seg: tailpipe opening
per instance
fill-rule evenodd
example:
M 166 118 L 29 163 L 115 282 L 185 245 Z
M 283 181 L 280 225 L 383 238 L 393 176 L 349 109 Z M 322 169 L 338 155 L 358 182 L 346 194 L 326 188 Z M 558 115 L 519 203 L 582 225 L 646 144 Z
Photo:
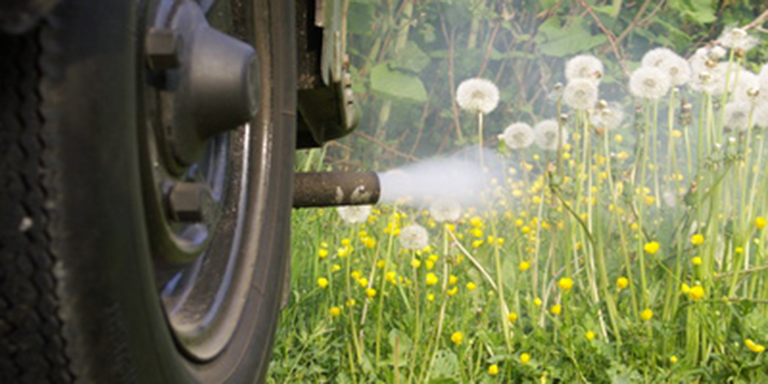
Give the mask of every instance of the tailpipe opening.
M 379 201 L 381 189 L 379 177 L 375 172 L 313 172 L 309 173 L 296 173 L 294 180 L 294 191 L 293 208 L 344 206 L 351 205 L 370 205 L 375 204 Z

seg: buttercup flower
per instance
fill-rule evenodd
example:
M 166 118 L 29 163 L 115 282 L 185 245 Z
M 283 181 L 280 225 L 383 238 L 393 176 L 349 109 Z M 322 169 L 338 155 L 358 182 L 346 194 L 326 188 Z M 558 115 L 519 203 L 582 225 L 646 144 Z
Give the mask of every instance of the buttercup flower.
M 493 364 L 488 367 L 488 374 L 492 376 L 497 375 L 499 372 L 499 367 L 495 364 Z
M 597 103 L 598 97 L 598 88 L 596 83 L 590 80 L 581 78 L 572 80 L 566 85 L 563 96 L 563 100 L 565 104 L 574 109 L 581 110 L 587 110 L 593 107 Z
M 510 149 L 520 149 L 529 147 L 534 141 L 534 133 L 532 128 L 528 124 L 519 122 L 508 126 L 500 137 Z
M 424 248 L 428 245 L 428 234 L 426 229 L 416 224 L 413 224 L 401 229 L 399 236 L 400 243 L 403 248 L 411 250 L 420 250 Z
M 602 62 L 594 56 L 590 55 L 578 55 L 569 60 L 566 64 L 565 71 L 566 78 L 568 81 L 572 81 L 576 79 L 587 79 L 595 82 L 599 82 L 603 76 L 604 70 Z
M 644 251 L 649 254 L 652 255 L 656 253 L 657 253 L 660 248 L 660 243 L 659 243 L 655 241 L 651 241 L 653 242 L 646 243 L 644 246 Z
M 573 280 L 570 278 L 564 277 L 559 280 L 558 285 L 563 291 L 565 291 L 570 290 L 573 286 Z
M 617 280 L 617 284 L 616 284 L 619 289 L 623 289 L 627 288 L 629 284 L 629 280 L 625 277 L 619 277 Z
M 358 205 L 356 206 L 341 206 L 337 207 L 337 212 L 341 217 L 343 221 L 349 224 L 361 223 L 365 222 L 368 218 L 371 212 L 371 205 Z
M 671 80 L 668 74 L 662 69 L 654 67 L 641 67 L 633 72 L 630 77 L 630 81 L 629 86 L 631 94 L 636 97 L 647 99 L 656 100 L 666 95 L 670 88 L 671 84 Z
M 451 337 L 451 341 L 457 345 L 459 345 L 462 343 L 463 339 L 463 333 L 460 331 L 456 331 L 458 332 L 454 332 Z
M 522 364 L 526 364 L 530 362 L 531 358 L 531 356 L 527 353 L 522 353 L 520 356 L 520 360 Z
M 317 283 L 319 287 L 324 289 L 325 288 L 329 285 L 329 283 L 328 279 L 324 278 L 320 277 L 322 278 L 318 278 Z
M 594 339 L 596 336 L 594 332 L 592 331 L 587 331 L 585 335 L 585 338 L 590 341 Z
M 333 317 L 338 317 L 340 314 L 341 316 L 341 310 L 339 307 L 335 306 L 331 308 L 330 307 L 329 314 Z
M 480 113 L 487 114 L 494 110 L 497 106 L 499 101 L 499 91 L 496 85 L 492 82 L 488 80 L 480 78 L 472 78 L 463 81 L 458 87 L 456 93 L 456 100 L 458 105 L 464 110 L 474 113 Z
M 653 311 L 649 309 L 646 309 L 642 311 L 640 316 L 643 321 L 648 321 L 652 319 L 653 317 Z
M 699 245 L 703 243 L 704 241 L 704 236 L 701 234 L 693 234 L 691 238 L 691 243 L 694 245 Z

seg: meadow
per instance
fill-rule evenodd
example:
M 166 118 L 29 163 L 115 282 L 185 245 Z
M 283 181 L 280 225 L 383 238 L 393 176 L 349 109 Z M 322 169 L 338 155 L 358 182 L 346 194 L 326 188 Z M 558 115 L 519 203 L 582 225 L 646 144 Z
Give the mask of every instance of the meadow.
M 468 181 L 458 177 L 445 185 L 420 188 L 421 174 L 398 178 L 395 184 L 408 184 L 407 192 L 374 206 L 295 210 L 293 220 L 293 265 L 289 303 L 282 315 L 268 381 L 353 383 L 586 382 L 613 383 L 656 382 L 768 382 L 768 362 L 764 352 L 768 337 L 768 267 L 765 250 L 768 210 L 765 135 L 768 128 L 768 68 L 750 54 L 761 42 L 754 31 L 726 26 L 714 40 L 703 43 L 685 57 L 667 48 L 649 48 L 627 74 L 588 53 L 569 56 L 548 93 L 545 109 L 499 125 L 494 111 L 505 96 L 491 79 L 469 77 L 457 83 L 449 107 L 459 110 L 471 136 L 444 157 L 474 165 L 480 178 L 466 194 Z M 333 168 L 323 161 L 324 150 L 317 149 L 298 157 L 300 170 Z M 605 78 L 619 79 L 627 93 L 601 92 Z M 430 170 L 451 175 L 451 167 Z M 393 173 L 408 176 L 408 167 Z

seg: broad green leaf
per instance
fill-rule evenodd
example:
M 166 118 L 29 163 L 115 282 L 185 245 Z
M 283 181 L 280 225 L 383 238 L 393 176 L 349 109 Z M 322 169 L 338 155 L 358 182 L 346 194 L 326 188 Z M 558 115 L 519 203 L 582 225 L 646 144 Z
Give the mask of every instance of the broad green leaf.
M 458 373 L 458 358 L 452 351 L 443 349 L 437 352 L 430 374 L 431 381 L 432 383 L 439 382 L 441 383 L 446 382 L 453 382 L 453 379 L 457 377 Z
M 412 41 L 408 41 L 403 49 L 398 54 L 397 58 L 392 62 L 391 66 L 394 68 L 417 73 L 422 71 L 425 67 L 429 65 L 430 57 L 419 48 L 417 44 Z
M 540 52 L 546 55 L 558 57 L 565 57 L 584 52 L 607 42 L 607 37 L 602 34 L 592 35 L 583 19 L 572 20 L 564 25 L 560 25 L 560 21 L 555 18 L 551 18 L 541 25 L 538 33 L 535 39 L 539 46 Z
M 347 30 L 349 34 L 367 35 L 372 34 L 376 15 L 376 4 L 367 2 L 355 1 L 350 1 L 347 20 Z
M 376 95 L 383 98 L 388 99 L 409 102 L 422 103 L 426 101 L 427 97 L 427 92 L 421 80 L 415 75 L 395 70 L 389 68 L 387 64 L 382 63 L 372 68 L 370 77 L 371 85 L 371 91 Z

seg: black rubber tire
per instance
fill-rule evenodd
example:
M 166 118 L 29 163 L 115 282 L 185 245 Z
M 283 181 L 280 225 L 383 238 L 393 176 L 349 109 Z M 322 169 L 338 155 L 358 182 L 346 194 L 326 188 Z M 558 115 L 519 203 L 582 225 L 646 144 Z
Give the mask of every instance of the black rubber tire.
M 234 336 L 222 354 L 203 364 L 190 361 L 178 350 L 163 314 L 155 286 L 142 202 L 139 151 L 139 81 L 143 80 L 142 64 L 138 54 L 143 36 L 136 31 L 144 16 L 143 3 L 131 0 L 65 0 L 33 31 L 21 36 L 0 35 L 0 195 L 0 383 L 245 383 L 262 381 L 267 370 L 288 256 L 295 125 L 295 58 L 293 1 L 256 0 L 257 48 L 261 58 L 262 83 L 261 110 L 254 122 L 253 150 L 266 155 L 266 160 L 254 165 L 254 179 L 262 181 L 252 189 L 248 207 L 258 213 L 246 225 L 248 250 L 258 253 L 252 289 Z

